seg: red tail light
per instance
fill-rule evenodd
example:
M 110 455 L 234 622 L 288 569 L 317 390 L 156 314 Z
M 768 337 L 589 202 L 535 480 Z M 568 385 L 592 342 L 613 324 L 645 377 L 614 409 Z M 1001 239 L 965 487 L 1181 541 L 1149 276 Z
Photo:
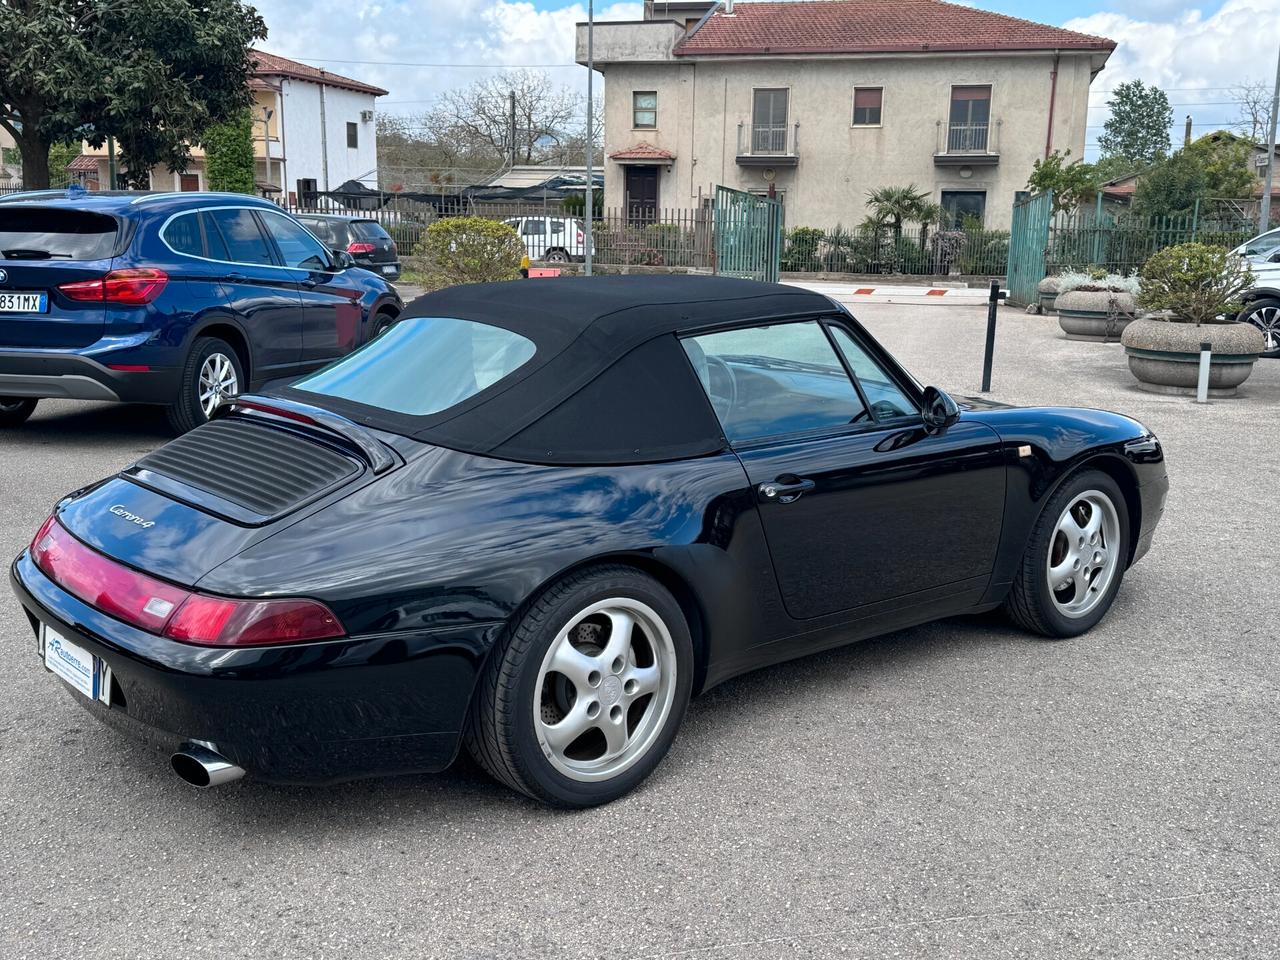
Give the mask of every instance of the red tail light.
M 102 278 L 61 284 L 58 289 L 71 300 L 85 302 L 104 302 L 125 305 L 145 305 L 155 300 L 167 285 L 168 277 L 164 271 L 148 268 L 113 270 Z
M 151 633 L 188 643 L 213 646 L 249 646 L 292 643 L 344 637 L 346 631 L 334 614 L 320 602 L 303 599 L 253 600 L 224 598 L 195 593 L 158 580 L 120 564 L 82 544 L 51 516 L 42 526 L 31 543 L 31 555 L 37 566 L 59 586 L 101 611 Z
M 369 242 L 353 241 L 348 245 L 347 252 L 353 255 L 362 254 L 371 254 L 375 252 L 375 245 Z

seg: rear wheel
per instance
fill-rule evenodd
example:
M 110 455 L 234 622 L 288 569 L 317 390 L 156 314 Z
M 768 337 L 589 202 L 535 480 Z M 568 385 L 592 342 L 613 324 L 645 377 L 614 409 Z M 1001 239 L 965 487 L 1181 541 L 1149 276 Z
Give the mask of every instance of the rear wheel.
M 1265 346 L 1262 356 L 1270 358 L 1280 358 L 1280 298 L 1262 298 L 1254 301 L 1247 305 L 1237 319 L 1252 324 L 1264 334 Z
M 566 264 L 570 262 L 569 254 L 565 250 L 559 249 L 553 249 L 548 252 L 545 257 L 546 261 L 551 263 Z
M 393 315 L 387 312 L 379 312 L 375 318 L 375 323 L 371 339 L 381 336 L 384 333 L 394 324 L 397 318 Z
M 208 421 L 211 414 L 224 399 L 236 396 L 245 388 L 245 375 L 239 358 L 234 349 L 225 341 L 215 337 L 200 337 L 195 340 L 182 371 L 177 401 L 167 408 L 168 421 L 175 432 L 184 433 Z
M 1125 498 L 1116 481 L 1099 470 L 1083 470 L 1068 478 L 1047 504 L 1033 531 L 1004 608 L 1010 617 L 1023 628 L 1049 637 L 1064 638 L 1082 634 L 1098 623 L 1107 612 L 1118 591 L 1128 562 L 1129 522 Z
M 688 627 L 679 606 L 667 591 L 646 575 L 628 567 L 608 566 L 577 573 L 550 588 L 528 610 L 493 651 L 475 695 L 466 740 L 469 752 L 494 778 L 535 799 L 562 807 L 586 807 L 609 802 L 633 789 L 657 766 L 671 745 L 686 708 L 692 684 L 692 648 Z
M 17 427 L 26 421 L 36 409 L 37 399 L 0 396 L 0 428 Z

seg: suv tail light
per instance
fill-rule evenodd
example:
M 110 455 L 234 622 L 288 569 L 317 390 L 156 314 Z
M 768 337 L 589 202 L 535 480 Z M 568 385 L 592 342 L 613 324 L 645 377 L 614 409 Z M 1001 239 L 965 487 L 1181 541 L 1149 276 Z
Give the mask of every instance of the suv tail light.
M 114 303 L 124 305 L 145 305 L 155 300 L 167 285 L 168 277 L 163 270 L 149 268 L 113 270 L 100 279 L 71 282 L 58 286 L 59 291 L 73 301 Z
M 347 248 L 347 252 L 353 255 L 364 254 L 371 254 L 375 252 L 375 246 L 373 243 L 361 241 L 352 241 Z
M 99 610 L 150 633 L 193 644 L 229 647 L 295 643 L 344 637 L 344 626 L 324 604 L 308 599 L 253 600 L 218 597 L 189 591 L 126 567 L 80 543 L 51 515 L 34 537 L 29 550 L 36 565 L 59 586 Z

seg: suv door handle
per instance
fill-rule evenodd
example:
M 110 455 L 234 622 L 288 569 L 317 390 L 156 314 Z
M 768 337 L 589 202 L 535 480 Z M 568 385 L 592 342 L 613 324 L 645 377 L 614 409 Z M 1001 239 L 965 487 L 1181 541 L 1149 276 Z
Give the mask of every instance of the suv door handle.
M 299 282 L 301 286 L 307 289 L 313 289 L 318 286 L 318 281 L 309 277 Z
M 760 484 L 757 490 L 760 496 L 765 502 L 791 503 L 805 493 L 813 490 L 816 486 L 815 481 L 796 477 L 789 475 L 785 475 L 773 481 Z

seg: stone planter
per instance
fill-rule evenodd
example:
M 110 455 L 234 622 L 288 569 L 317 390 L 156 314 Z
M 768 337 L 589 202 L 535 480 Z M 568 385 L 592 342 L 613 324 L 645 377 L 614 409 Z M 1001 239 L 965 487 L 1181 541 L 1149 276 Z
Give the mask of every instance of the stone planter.
M 1137 308 L 1134 296 L 1126 292 L 1072 290 L 1058 295 L 1055 304 L 1059 324 L 1068 339 L 1088 341 L 1117 341 L 1126 327 L 1135 317 Z
M 1055 276 L 1049 276 L 1040 281 L 1038 285 L 1038 305 L 1040 314 L 1051 314 L 1055 312 L 1054 304 L 1059 292 L 1059 278 Z
M 1265 348 L 1264 337 L 1260 331 L 1246 323 L 1233 322 L 1198 325 L 1145 318 L 1127 325 L 1121 340 L 1127 353 L 1129 367 L 1142 389 L 1165 394 L 1195 395 L 1197 387 L 1201 342 L 1210 342 L 1212 351 L 1208 394 L 1213 397 L 1236 396 L 1237 387 L 1248 378 L 1258 357 Z

